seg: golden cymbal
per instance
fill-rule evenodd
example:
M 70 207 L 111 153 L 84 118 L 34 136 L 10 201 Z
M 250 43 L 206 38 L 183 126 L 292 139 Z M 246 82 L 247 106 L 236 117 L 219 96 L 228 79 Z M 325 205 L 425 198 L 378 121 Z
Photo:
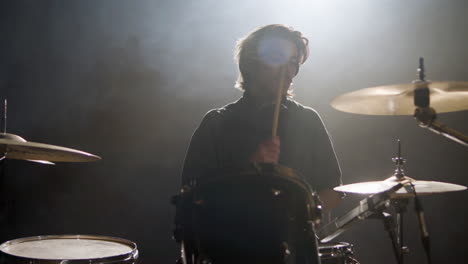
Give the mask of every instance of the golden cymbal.
M 27 141 L 21 137 L 13 134 L 5 133 L 0 133 L 0 155 L 4 154 L 6 159 L 11 159 L 28 160 L 42 163 L 53 162 L 88 162 L 100 160 L 101 158 L 95 155 L 81 151 L 69 148 L 46 144 L 30 142 Z
M 380 193 L 390 189 L 392 187 L 399 183 L 404 184 L 404 187 L 400 189 L 395 193 L 390 196 L 394 197 L 409 197 L 414 196 L 410 183 L 414 185 L 417 195 L 427 195 L 432 194 L 466 190 L 467 187 L 460 185 L 449 183 L 433 181 L 420 181 L 404 176 L 401 179 L 393 176 L 383 181 L 373 181 L 357 183 L 339 186 L 334 188 L 335 191 L 358 194 L 364 194 L 366 195 Z
M 373 87 L 362 89 L 344 94 L 337 97 L 331 102 L 332 107 L 341 111 L 358 114 L 375 115 L 413 115 L 416 108 L 414 104 L 414 90 L 418 84 L 412 83 L 407 84 L 403 84 Z M 446 81 L 448 82 L 434 82 L 428 81 L 426 82 L 430 92 L 430 107 L 434 108 L 437 113 L 450 112 L 457 111 L 468 110 L 468 82 Z

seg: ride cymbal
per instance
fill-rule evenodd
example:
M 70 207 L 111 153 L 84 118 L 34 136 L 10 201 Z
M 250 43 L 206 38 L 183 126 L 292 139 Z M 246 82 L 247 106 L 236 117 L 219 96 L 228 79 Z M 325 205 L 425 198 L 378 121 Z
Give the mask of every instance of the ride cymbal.
M 77 150 L 53 145 L 39 143 L 29 142 L 17 135 L 6 133 L 0 133 L 0 155 L 4 154 L 6 159 L 13 159 L 39 161 L 59 162 L 88 162 L 100 160 L 100 157 L 92 154 Z
M 392 85 L 367 88 L 362 89 L 344 94 L 337 97 L 331 102 L 331 106 L 338 110 L 350 113 L 372 115 L 413 115 L 416 108 L 414 104 L 414 89 L 422 83 L 415 83 Z M 468 110 L 468 82 L 458 82 L 454 81 L 442 82 L 432 82 L 428 81 L 423 83 L 429 88 L 430 96 L 430 107 L 434 108 L 438 113 Z
M 400 189 L 390 196 L 394 197 L 408 197 L 414 196 L 413 190 L 410 183 L 414 185 L 417 195 L 427 195 L 432 194 L 466 190 L 467 187 L 460 185 L 449 183 L 433 181 L 420 181 L 404 176 L 400 178 L 393 176 L 383 181 L 373 181 L 357 183 L 339 186 L 334 188 L 335 191 L 358 194 L 363 194 L 367 195 L 379 193 L 389 190 L 392 187 L 399 183 L 403 183 L 404 187 Z

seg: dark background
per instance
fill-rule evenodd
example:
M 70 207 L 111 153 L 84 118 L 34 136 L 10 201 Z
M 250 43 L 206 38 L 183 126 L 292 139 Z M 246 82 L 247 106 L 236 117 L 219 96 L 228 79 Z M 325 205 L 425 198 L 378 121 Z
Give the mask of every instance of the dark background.
M 427 79 L 441 81 L 451 80 L 468 81 L 468 5 L 466 1 L 300 1 L 219 1 L 211 0 L 189 1 L 90 1 L 1 1 L 0 9 L 0 97 L 8 99 L 8 132 L 19 135 L 30 141 L 66 146 L 96 154 L 104 158 L 97 163 L 61 163 L 53 167 L 9 159 L 1 184 L 0 233 L 2 241 L 34 235 L 67 234 L 90 234 L 122 237 L 138 243 L 141 263 L 173 263 L 178 255 L 178 246 L 171 238 L 174 209 L 168 201 L 178 190 L 180 169 L 192 133 L 206 111 L 237 99 L 242 93 L 233 88 L 237 72 L 232 56 L 235 41 L 255 27 L 272 23 L 285 23 L 303 32 L 310 40 L 311 57 L 295 80 L 295 99 L 320 111 L 331 136 L 342 167 L 344 183 L 386 179 L 395 170 L 391 161 L 397 151 L 396 140 L 401 138 L 408 176 L 422 180 L 434 180 L 468 185 L 468 148 L 418 127 L 411 116 L 363 116 L 339 112 L 330 107 L 329 102 L 340 94 L 367 87 L 411 82 L 416 76 L 418 57 L 426 58 Z M 467 191 L 422 197 L 431 234 L 434 263 L 468 263 L 466 211 Z M 355 225 L 337 240 L 355 244 L 355 256 L 363 263 L 395 263 L 389 241 L 381 223 L 376 220 L 365 220 Z M 406 260 L 412 263 L 425 263 L 424 254 L 420 245 L 415 215 L 410 211 L 405 218 L 405 240 L 411 251 Z M 438 115 L 439 121 L 468 134 L 468 111 Z M 362 197 L 349 194 L 333 216 L 339 216 L 355 206 Z

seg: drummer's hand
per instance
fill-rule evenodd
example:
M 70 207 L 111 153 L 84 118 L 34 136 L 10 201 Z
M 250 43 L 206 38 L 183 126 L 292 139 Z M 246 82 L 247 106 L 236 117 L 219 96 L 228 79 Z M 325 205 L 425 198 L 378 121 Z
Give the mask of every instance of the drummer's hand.
M 280 151 L 280 140 L 278 136 L 275 137 L 264 141 L 258 145 L 256 150 L 254 154 L 250 157 L 250 162 L 255 163 L 278 163 L 279 159 Z

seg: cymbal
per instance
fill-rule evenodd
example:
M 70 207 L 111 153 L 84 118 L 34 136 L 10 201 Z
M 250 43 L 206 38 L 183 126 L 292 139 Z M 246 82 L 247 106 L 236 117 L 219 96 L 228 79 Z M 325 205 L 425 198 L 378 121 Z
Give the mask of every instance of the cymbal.
M 433 181 L 423 181 L 415 180 L 409 177 L 404 176 L 401 180 L 394 176 L 393 176 L 383 181 L 373 181 L 357 183 L 339 186 L 334 188 L 335 191 L 343 192 L 347 193 L 364 194 L 368 195 L 383 192 L 389 189 L 399 183 L 403 183 L 405 185 L 395 193 L 390 196 L 395 197 L 409 197 L 414 196 L 410 183 L 412 183 L 415 187 L 417 195 L 427 195 L 432 194 L 466 190 L 467 187 L 455 184 Z
M 60 162 L 88 162 L 100 160 L 100 157 L 92 154 L 77 150 L 53 145 L 39 143 L 29 142 L 17 135 L 6 133 L 0 133 L 0 155 L 5 154 L 5 158 L 11 159 L 28 160 L 41 163 Z
M 403 84 L 373 87 L 361 89 L 341 95 L 332 100 L 331 104 L 335 109 L 346 112 L 358 114 L 375 115 L 413 115 L 416 108 L 414 104 L 414 90 L 418 84 L 412 83 L 407 84 Z M 430 107 L 434 108 L 438 113 L 468 110 L 468 82 L 458 82 L 454 81 L 440 82 L 434 82 L 428 81 L 426 82 L 430 92 Z

